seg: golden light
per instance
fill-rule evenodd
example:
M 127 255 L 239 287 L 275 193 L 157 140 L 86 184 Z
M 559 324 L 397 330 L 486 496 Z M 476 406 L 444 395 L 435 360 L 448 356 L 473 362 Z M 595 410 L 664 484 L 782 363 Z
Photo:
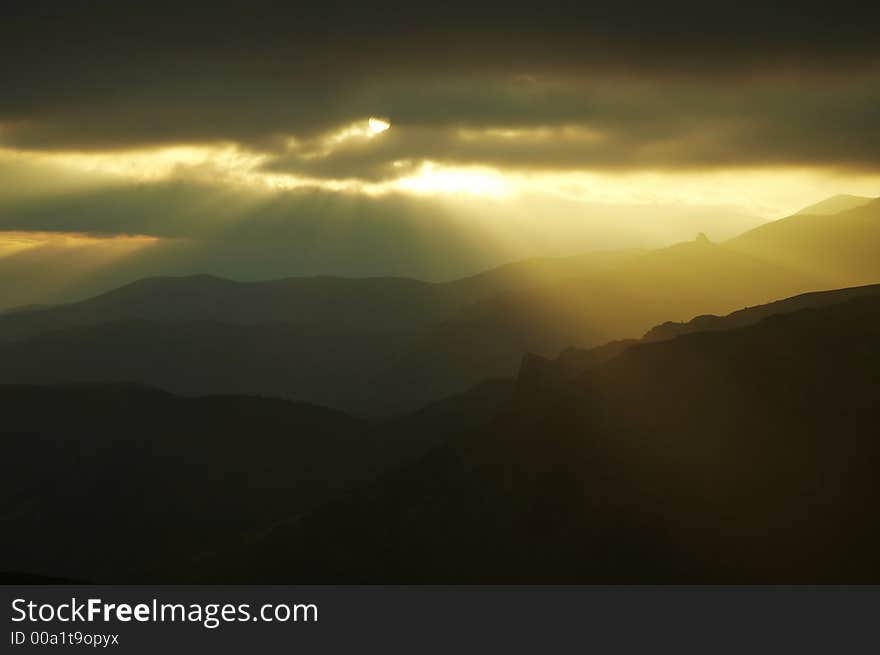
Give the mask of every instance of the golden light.
M 509 180 L 497 170 L 483 167 L 443 167 L 431 162 L 425 162 L 417 174 L 409 177 L 399 178 L 390 184 L 392 189 L 421 194 L 464 194 L 500 197 L 505 196 L 513 191 Z
M 0 178 L 0 196 L 7 198 L 35 198 L 64 192 L 129 184 L 184 180 L 255 193 L 284 191 L 305 188 L 379 196 L 390 193 L 448 196 L 457 195 L 512 199 L 528 195 L 576 203 L 635 206 L 667 205 L 722 206 L 767 219 L 780 218 L 838 192 L 875 198 L 880 187 L 880 174 L 858 173 L 815 168 L 791 167 L 719 169 L 708 171 L 611 171 L 526 169 L 494 165 L 465 165 L 415 159 L 398 159 L 388 163 L 399 175 L 377 182 L 350 177 L 319 177 L 267 170 L 264 165 L 273 155 L 231 144 L 200 144 L 101 152 L 23 151 L 0 147 L 0 170 L 20 165 L 27 175 Z M 349 140 L 356 151 L 389 130 L 391 121 L 373 116 L 361 119 L 330 134 L 316 137 L 299 156 L 304 160 L 325 157 Z M 498 129 L 465 132 L 458 137 L 473 139 L 549 139 L 544 128 L 518 130 Z M 0 244 L 0 256 L 30 248 L 26 239 L 7 237 Z
M 86 234 L 58 232 L 0 231 L 0 259 L 21 253 L 28 250 L 43 248 L 52 248 L 58 251 L 100 247 L 104 252 L 121 256 L 157 243 L 161 240 L 154 236 L 140 235 L 93 236 Z
M 375 135 L 383 132 L 389 129 L 391 126 L 390 122 L 379 118 L 374 117 L 370 117 L 368 121 L 368 127 L 370 132 Z

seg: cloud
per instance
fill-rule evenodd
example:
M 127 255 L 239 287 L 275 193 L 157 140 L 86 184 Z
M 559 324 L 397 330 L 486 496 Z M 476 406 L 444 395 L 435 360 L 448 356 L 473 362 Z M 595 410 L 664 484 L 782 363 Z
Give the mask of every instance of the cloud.
M 748 226 L 755 212 L 777 215 L 839 191 L 875 195 L 880 163 L 880 42 L 875 35 L 879 8 L 822 2 L 540 2 L 320 2 L 156 2 L 8 0 L 0 24 L 0 230 L 89 235 L 74 248 L 64 237 L 46 238 L 45 247 L 22 249 L 19 237 L 4 250 L 2 273 L 33 300 L 67 298 L 149 274 L 209 272 L 248 279 L 312 273 L 412 275 L 432 279 L 454 277 L 517 257 L 636 245 L 657 245 L 706 231 L 715 239 Z M 83 274 L 74 290 L 71 275 L 48 273 L 51 263 Z M 27 292 L 27 281 L 39 278 L 56 291 Z M 369 117 L 389 120 L 390 130 L 370 132 Z M 141 234 L 158 239 L 129 252 L 121 244 L 140 243 Z M 102 241 L 105 235 L 136 235 L 134 240 Z M 510 198 L 490 191 L 510 187 Z
M 454 2 L 441 5 L 349 3 L 240 3 L 128 5 L 120 2 L 11 3 L 0 29 L 4 63 L 0 101 L 0 145 L 21 150 L 107 151 L 185 144 L 232 144 L 274 158 L 268 169 L 331 179 L 387 180 L 425 159 L 456 164 L 549 169 L 680 168 L 707 166 L 803 164 L 879 168 L 877 113 L 880 109 L 880 47 L 874 31 L 877 9 L 852 10 L 823 3 L 641 3 L 476 3 Z M 307 144 L 372 115 L 390 117 L 394 127 L 380 139 L 342 144 L 326 156 L 303 158 L 305 150 L 287 149 L 292 140 Z M 497 138 L 502 130 L 521 131 L 522 138 Z
M 19 302 L 55 302 L 80 297 L 146 276 L 208 273 L 240 279 L 266 279 L 297 275 L 398 275 L 433 280 L 452 279 L 523 257 L 573 254 L 594 249 L 659 245 L 706 231 L 715 238 L 733 235 L 759 221 L 731 207 L 696 205 L 687 207 L 661 198 L 641 205 L 599 203 L 529 191 L 513 199 L 454 195 L 439 197 L 393 192 L 379 196 L 312 189 L 256 192 L 189 181 L 161 181 L 37 195 L 0 201 L 0 250 L 0 271 Z M 128 252 L 122 245 L 138 245 Z
M 310 140 L 266 161 L 265 170 L 321 178 L 355 178 L 375 182 L 411 173 L 425 160 L 451 165 L 482 165 L 521 170 L 663 170 L 769 166 L 825 166 L 880 170 L 880 131 L 874 118 L 880 114 L 880 77 L 818 84 L 795 79 L 717 84 L 619 82 L 615 84 L 563 83 L 535 84 L 522 93 L 508 88 L 430 89 L 398 102 L 391 129 L 371 139 L 349 139 L 320 150 Z M 484 95 L 495 97 L 494 105 L 481 101 Z

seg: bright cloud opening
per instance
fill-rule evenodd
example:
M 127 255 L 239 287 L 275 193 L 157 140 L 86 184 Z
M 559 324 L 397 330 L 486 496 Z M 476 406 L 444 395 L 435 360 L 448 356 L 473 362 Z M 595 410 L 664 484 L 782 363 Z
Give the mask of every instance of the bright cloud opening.
M 370 131 L 374 134 L 378 134 L 387 130 L 391 127 L 390 122 L 379 118 L 370 117 L 368 121 L 368 127 Z
M 394 189 L 423 194 L 441 194 L 462 193 L 498 197 L 505 196 L 513 192 L 514 188 L 504 175 L 494 169 L 470 167 L 442 167 L 426 161 L 416 175 L 395 180 L 389 186 Z

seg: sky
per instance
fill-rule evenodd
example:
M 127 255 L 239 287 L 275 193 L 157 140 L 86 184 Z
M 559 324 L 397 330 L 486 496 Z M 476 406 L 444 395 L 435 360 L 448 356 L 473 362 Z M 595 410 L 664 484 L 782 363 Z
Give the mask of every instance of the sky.
M 875 38 L 879 9 L 817 2 L 563 2 L 323 3 L 55 2 L 4 2 L 0 40 L 0 306 L 74 298 L 145 275 L 207 273 L 250 279 L 302 274 L 405 275 L 434 280 L 449 279 L 521 257 L 668 244 L 705 232 L 718 241 L 838 193 L 880 196 L 880 39 Z

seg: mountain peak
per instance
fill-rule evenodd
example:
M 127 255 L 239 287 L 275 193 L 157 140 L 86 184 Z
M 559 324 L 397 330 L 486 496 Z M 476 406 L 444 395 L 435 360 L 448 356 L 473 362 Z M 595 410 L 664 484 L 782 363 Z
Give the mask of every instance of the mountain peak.
M 837 194 L 819 202 L 808 206 L 795 213 L 795 215 L 830 215 L 860 207 L 872 202 L 876 198 L 865 197 L 846 194 Z

